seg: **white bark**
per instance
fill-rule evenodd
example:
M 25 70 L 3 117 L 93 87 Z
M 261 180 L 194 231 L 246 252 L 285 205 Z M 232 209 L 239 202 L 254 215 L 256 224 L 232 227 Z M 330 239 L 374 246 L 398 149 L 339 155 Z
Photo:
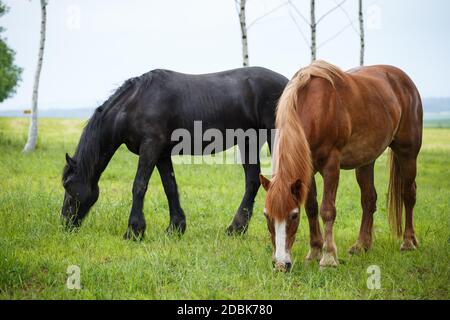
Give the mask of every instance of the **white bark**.
M 248 68 L 249 64 L 248 43 L 247 35 L 246 16 L 245 12 L 246 4 L 246 0 L 240 0 L 240 6 L 239 15 L 241 31 L 242 50 L 243 60 L 243 66 Z
M 317 26 L 315 12 L 315 0 L 311 0 L 311 22 L 310 20 L 311 28 L 311 60 L 312 62 L 316 60 L 317 56 L 317 45 L 316 38 Z
M 359 0 L 359 14 L 360 34 L 360 65 L 362 66 L 364 65 L 365 55 L 365 36 L 364 23 L 363 8 L 363 4 L 362 0 Z
M 38 96 L 40 76 L 43 62 L 44 49 L 45 45 L 46 29 L 46 19 L 47 11 L 46 13 L 47 0 L 41 0 L 41 20 L 40 43 L 38 57 L 37 67 L 35 75 L 33 91 L 32 100 L 32 112 L 29 129 L 28 140 L 23 150 L 26 153 L 34 151 L 36 147 L 38 135 Z

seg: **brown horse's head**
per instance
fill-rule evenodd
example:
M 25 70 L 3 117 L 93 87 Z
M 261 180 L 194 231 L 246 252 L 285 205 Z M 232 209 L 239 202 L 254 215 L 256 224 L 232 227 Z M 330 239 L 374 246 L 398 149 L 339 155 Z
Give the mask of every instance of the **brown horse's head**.
M 265 204 L 265 214 L 274 250 L 273 256 L 276 269 L 284 271 L 289 271 L 292 265 L 291 254 L 291 249 L 294 242 L 300 219 L 300 205 L 305 202 L 313 173 L 313 167 L 310 148 L 298 114 L 297 102 L 301 97 L 300 90 L 309 83 L 311 76 L 300 71 L 290 82 L 285 89 L 278 103 L 276 115 L 276 126 L 277 130 L 273 147 L 272 160 L 272 168 L 274 175 L 272 182 L 260 175 L 260 181 L 267 193 Z
M 300 211 L 299 206 L 302 189 L 302 184 L 299 180 L 286 187 L 280 183 L 275 179 L 271 181 L 261 175 L 260 181 L 267 193 L 264 212 L 271 237 L 273 248 L 273 259 L 276 270 L 285 271 L 289 271 L 292 265 L 291 250 L 294 242 L 300 219 Z

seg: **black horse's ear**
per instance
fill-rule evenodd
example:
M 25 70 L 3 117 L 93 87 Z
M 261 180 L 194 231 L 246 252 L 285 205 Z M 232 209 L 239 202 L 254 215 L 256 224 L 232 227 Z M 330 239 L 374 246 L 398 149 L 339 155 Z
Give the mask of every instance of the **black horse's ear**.
M 66 161 L 69 166 L 73 168 L 77 167 L 76 166 L 76 161 L 73 159 L 66 153 Z

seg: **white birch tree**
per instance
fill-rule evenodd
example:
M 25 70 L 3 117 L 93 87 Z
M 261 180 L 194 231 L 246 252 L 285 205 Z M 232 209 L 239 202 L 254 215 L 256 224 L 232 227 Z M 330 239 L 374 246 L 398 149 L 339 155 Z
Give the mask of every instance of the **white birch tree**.
M 363 1 L 361 0 L 359 0 L 359 15 L 360 35 L 360 66 L 364 66 L 365 60 L 365 35 L 364 24 L 363 5 Z
M 268 16 L 271 15 L 285 6 L 288 5 L 289 1 L 286 1 L 271 9 L 261 15 L 249 23 L 247 23 L 246 12 L 248 0 L 235 0 L 236 9 L 238 14 L 239 18 L 241 33 L 242 54 L 243 62 L 243 66 L 246 67 L 250 66 L 249 60 L 248 39 L 248 33 L 250 29 L 256 24 Z
M 249 64 L 248 42 L 247 31 L 248 31 L 246 23 L 246 0 L 236 0 L 236 3 L 239 7 L 238 14 L 239 12 L 239 17 L 241 33 L 242 54 L 243 62 L 243 66 L 248 68 Z
M 311 62 L 314 62 L 317 58 L 317 43 L 316 39 L 317 31 L 317 27 L 315 11 L 315 0 L 311 0 L 311 15 L 310 19 L 311 33 Z
M 291 0 L 286 1 L 290 6 L 305 23 L 310 27 L 311 31 L 311 36 L 309 42 L 304 35 L 299 24 L 297 22 L 290 12 L 291 17 L 297 28 L 302 35 L 305 41 L 309 46 L 311 50 L 311 62 L 315 61 L 317 58 L 317 50 L 323 45 L 329 41 L 333 39 L 342 32 L 342 30 L 337 34 L 323 43 L 318 46 L 317 43 L 317 27 L 321 21 L 325 19 L 329 15 L 338 9 L 342 9 L 342 5 L 347 1 L 345 0 L 341 0 L 339 3 L 335 1 L 336 5 L 330 9 L 324 14 L 318 18 L 316 16 L 316 0 L 311 0 L 310 5 L 310 17 L 309 21 L 295 5 Z
M 28 153 L 34 151 L 36 147 L 38 136 L 38 102 L 39 84 L 43 61 L 45 42 L 46 35 L 47 3 L 48 0 L 40 0 L 41 12 L 40 46 L 39 47 L 37 67 L 35 75 L 33 91 L 32 98 L 32 112 L 27 142 L 23 150 L 24 153 Z

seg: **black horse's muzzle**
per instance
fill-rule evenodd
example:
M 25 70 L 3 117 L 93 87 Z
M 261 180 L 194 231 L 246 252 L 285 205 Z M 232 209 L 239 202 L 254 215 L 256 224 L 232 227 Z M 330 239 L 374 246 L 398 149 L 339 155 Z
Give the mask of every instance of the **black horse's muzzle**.
M 65 227 L 66 231 L 74 231 L 80 227 L 81 225 L 81 219 L 75 216 L 67 216 L 63 214 L 61 214 L 61 224 Z

